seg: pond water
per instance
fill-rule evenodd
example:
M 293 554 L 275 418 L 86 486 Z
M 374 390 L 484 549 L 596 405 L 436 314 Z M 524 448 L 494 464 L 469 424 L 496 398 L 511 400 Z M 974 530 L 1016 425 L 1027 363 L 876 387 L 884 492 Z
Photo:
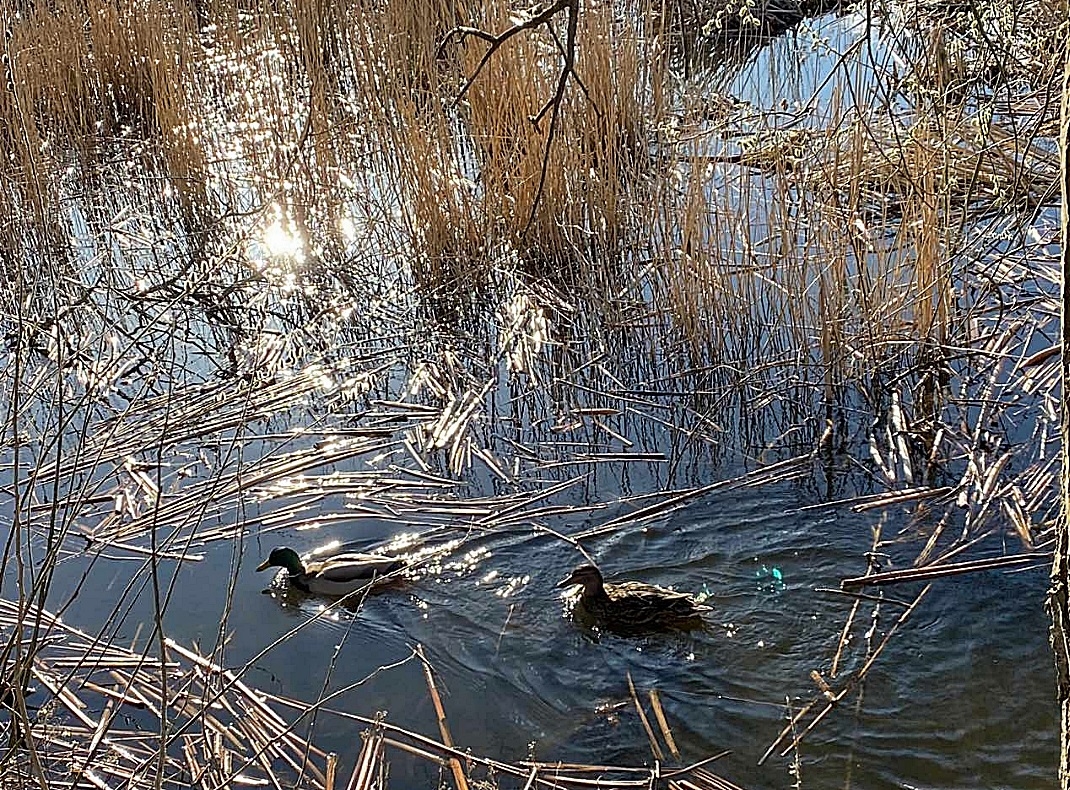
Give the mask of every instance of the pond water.
M 816 271 L 844 262 L 785 232 L 784 255 L 801 259 L 798 283 L 754 252 L 786 229 L 758 169 L 715 167 L 697 202 L 748 222 L 710 225 L 747 253 L 723 280 L 675 280 L 677 263 L 701 271 L 702 253 L 630 258 L 593 262 L 613 290 L 494 265 L 485 292 L 438 303 L 421 290 L 393 230 L 350 238 L 337 260 L 297 232 L 281 234 L 301 255 L 270 250 L 268 227 L 242 227 L 189 268 L 153 181 L 131 156 L 132 175 L 108 171 L 85 206 L 70 201 L 85 316 L 10 325 L 22 344 L 22 480 L 34 466 L 32 538 L 17 548 L 40 559 L 42 536 L 58 524 L 63 550 L 46 604 L 74 627 L 152 652 L 153 601 L 143 556 L 152 533 L 168 551 L 198 554 L 198 562 L 162 561 L 166 635 L 237 669 L 251 686 L 308 703 L 365 679 L 329 706 L 438 737 L 435 714 L 413 647 L 420 644 L 438 676 L 455 742 L 491 759 L 650 765 L 652 752 L 628 690 L 659 692 L 683 765 L 728 751 L 711 769 L 743 788 L 953 788 L 1050 786 L 1056 774 L 1059 738 L 1044 602 L 1048 569 L 979 573 L 937 581 L 853 692 L 788 754 L 761 759 L 793 713 L 820 696 L 815 670 L 836 689 L 862 663 L 921 588 L 917 583 L 888 587 L 883 602 L 862 601 L 836 672 L 830 666 L 856 599 L 835 592 L 841 579 L 862 574 L 878 528 L 883 567 L 908 568 L 935 525 L 918 503 L 861 512 L 829 501 L 914 483 L 958 484 L 965 465 L 990 461 L 1001 484 L 1006 442 L 1040 445 L 1036 402 L 1012 388 L 1018 423 L 989 408 L 1006 376 L 968 356 L 900 371 L 894 357 L 915 341 L 908 328 L 867 359 L 863 330 L 828 357 L 816 323 L 835 313 Z M 867 43 L 879 62 L 897 62 L 860 14 L 815 21 L 801 38 L 776 40 L 723 85 L 761 109 L 822 126 L 824 115 L 802 118 L 802 108 L 873 88 L 875 73 L 836 55 Z M 255 568 L 276 544 L 307 551 L 334 541 L 370 548 L 408 532 L 431 533 L 443 552 L 401 585 L 369 595 L 354 612 L 315 596 L 286 594 Z M 588 631 L 572 622 L 557 582 L 583 559 L 566 539 L 612 525 L 581 542 L 610 579 L 636 579 L 700 593 L 714 609 L 704 631 L 629 638 Z M 938 472 L 881 476 L 872 456 L 899 448 L 875 446 L 896 397 L 927 375 L 940 403 L 903 400 L 903 410 L 956 437 L 923 453 L 947 462 Z M 836 462 L 770 482 L 712 490 L 644 520 L 626 517 L 648 503 L 814 451 L 828 418 L 836 423 Z M 310 738 L 350 766 L 360 750 L 362 725 L 323 712 Z M 985 278 L 985 297 L 961 309 L 972 342 L 1013 311 Z M 390 752 L 391 788 L 425 788 L 440 780 L 429 764 Z M 364 205 L 363 181 L 346 177 L 347 195 L 329 208 L 348 220 L 389 216 L 397 205 Z M 971 548 L 970 559 L 1020 551 L 1003 521 Z M 955 506 L 941 501 L 931 519 L 950 513 L 940 550 L 968 541 Z M 847 259 L 844 287 L 864 275 L 881 227 Z M 718 133 L 695 145 L 696 162 L 740 147 L 734 135 Z M 1015 337 L 1029 354 L 1049 343 L 1023 308 Z M 693 290 L 694 326 L 672 313 L 675 287 Z M 723 288 L 723 327 L 706 313 L 706 289 Z M 1028 516 L 1044 522 L 1043 477 L 1039 477 Z M 11 373 L 18 342 L 0 348 L 0 367 Z M 1009 362 L 1018 350 L 1008 341 L 985 351 Z M 845 305 L 833 324 L 870 321 Z M 1 445 L 6 491 L 13 453 Z M 1036 252 L 1024 240 L 999 255 Z M 896 426 L 896 441 L 927 439 Z M 848 383 L 832 382 L 830 371 L 842 363 Z M 699 79 L 682 93 L 713 91 Z M 0 519 L 14 521 L 7 498 Z
M 684 764 L 730 749 L 713 770 L 745 788 L 778 788 L 792 785 L 791 758 L 759 759 L 784 725 L 788 702 L 796 710 L 815 695 L 811 669 L 826 675 L 851 600 L 823 590 L 858 572 L 879 516 L 834 507 L 800 511 L 813 500 L 799 486 L 780 484 L 716 495 L 641 527 L 622 528 L 589 546 L 606 573 L 707 593 L 714 609 L 707 632 L 626 638 L 588 632 L 568 620 L 557 582 L 580 560 L 569 545 L 525 529 L 471 538 L 430 574 L 367 598 L 358 612 L 313 619 L 329 600 L 267 593 L 272 581 L 253 568 L 277 542 L 308 549 L 331 538 L 370 543 L 386 537 L 386 524 L 367 523 L 253 537 L 241 548 L 227 627 L 226 665 L 239 666 L 259 655 L 245 677 L 256 688 L 309 701 L 411 655 L 411 645 L 421 644 L 438 675 L 455 741 L 475 753 L 511 761 L 528 758 L 599 764 L 649 765 L 651 749 L 629 698 L 628 674 L 641 694 L 657 688 Z M 862 685 L 805 740 L 799 749 L 802 787 L 1024 787 L 1049 785 L 1056 771 L 1057 723 L 1043 606 L 1046 571 L 987 573 L 938 581 Z M 232 545 L 211 543 L 202 562 L 183 565 L 165 621 L 169 637 L 207 649 L 216 643 L 233 568 Z M 392 723 L 435 736 L 435 718 L 419 665 L 411 662 L 380 673 L 332 703 L 334 708 L 369 716 L 383 709 Z M 136 564 L 98 560 L 64 618 L 91 631 L 112 607 Z M 314 741 L 350 762 L 360 749 L 359 725 L 324 715 L 317 720 Z M 427 765 L 398 757 L 391 764 L 392 787 L 425 787 L 435 779 Z M 151 620 L 150 596 L 141 595 L 115 633 L 121 643 L 146 632 Z M 55 596 L 81 579 L 82 559 L 63 563 Z M 903 610 L 888 602 L 880 609 L 880 631 Z M 843 670 L 856 669 L 862 650 L 851 644 Z M 918 586 L 889 589 L 890 598 L 910 599 Z M 896 527 L 894 518 L 884 518 L 885 533 Z M 854 631 L 862 640 L 868 621 Z

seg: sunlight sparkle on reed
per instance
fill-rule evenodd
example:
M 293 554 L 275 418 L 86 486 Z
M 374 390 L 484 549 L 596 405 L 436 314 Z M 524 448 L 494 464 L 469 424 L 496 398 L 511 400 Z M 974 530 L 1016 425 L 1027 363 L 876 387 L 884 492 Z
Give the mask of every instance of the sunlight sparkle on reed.
M 550 325 L 542 307 L 525 294 L 517 294 L 502 309 L 502 316 L 505 327 L 500 343 L 502 350 L 507 351 L 509 370 L 515 372 L 531 371 L 534 361 L 550 338 Z
M 293 226 L 290 222 L 284 224 L 281 217 L 279 217 L 263 231 L 260 241 L 269 256 L 277 259 L 282 258 L 287 258 L 297 263 L 303 263 L 305 258 L 304 243 L 300 233 Z
M 306 245 L 303 235 L 283 207 L 276 203 L 271 206 L 268 222 L 258 236 L 249 244 L 248 257 L 261 273 L 275 279 L 284 290 L 291 291 L 299 287 L 293 268 L 302 266 L 306 258 Z
M 355 241 L 357 237 L 357 233 L 355 225 L 351 217 L 346 216 L 338 219 L 338 230 L 346 240 L 351 243 Z
M 341 395 L 346 398 L 357 398 L 368 393 L 371 389 L 372 383 L 372 377 L 367 373 L 363 373 L 347 378 L 341 385 Z

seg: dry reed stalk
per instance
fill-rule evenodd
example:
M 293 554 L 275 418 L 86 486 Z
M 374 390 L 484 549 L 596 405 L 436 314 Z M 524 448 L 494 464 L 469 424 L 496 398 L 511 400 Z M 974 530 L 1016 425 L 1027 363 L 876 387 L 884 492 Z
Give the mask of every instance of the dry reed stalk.
M 422 646 L 417 645 L 416 654 L 420 659 L 428 689 L 436 714 L 437 721 L 443 744 L 452 749 L 454 745 L 449 729 L 444 708 L 436 686 L 430 665 L 423 653 Z M 448 760 L 457 790 L 468 790 L 468 783 L 463 767 L 460 762 L 455 756 L 450 756 Z
M 392 737 L 385 737 L 384 743 L 420 758 L 444 765 L 452 759 L 481 765 L 492 771 L 526 781 L 534 775 L 534 784 L 545 788 L 568 787 L 583 790 L 601 787 L 641 788 L 649 786 L 653 774 L 649 768 L 617 766 L 522 762 L 515 765 L 464 751 L 385 721 L 331 708 L 321 707 L 323 713 L 380 729 L 384 732 L 404 737 L 413 743 L 405 743 Z M 683 777 L 707 764 L 724 756 L 726 752 L 710 757 L 692 765 L 666 773 L 666 778 Z M 639 774 L 639 779 L 588 779 L 582 775 L 591 773 L 604 774 L 608 772 L 624 775 Z M 307 706 L 303 703 L 272 695 L 266 695 L 271 701 L 296 710 L 304 710 Z M 554 776 L 542 776 L 540 772 L 552 773 Z
M 447 758 L 441 757 L 428 751 L 398 740 L 389 738 L 384 738 L 383 745 L 395 748 L 443 768 L 449 768 L 449 763 Z
M 956 490 L 950 486 L 901 490 L 874 496 L 851 506 L 853 512 L 864 512 L 869 510 L 948 496 Z
M 253 757 L 260 765 L 272 786 L 278 790 L 282 790 L 282 786 L 272 767 L 272 763 L 268 756 L 271 755 L 280 759 L 283 755 L 281 750 L 274 746 L 270 733 L 258 729 L 245 722 L 239 720 L 236 725 L 245 735 L 253 751 Z M 327 784 L 325 780 L 324 784 L 325 788 Z
M 664 759 L 664 755 L 658 742 L 637 694 L 631 677 L 630 672 L 626 672 L 626 677 L 630 694 L 640 720 L 647 737 L 654 758 L 659 765 Z
M 660 694 L 656 688 L 649 691 L 649 696 L 653 710 L 661 732 L 667 746 L 670 752 L 675 759 L 679 760 L 681 756 L 674 739 L 662 706 L 660 699 Z
M 324 785 L 324 790 L 335 790 L 335 784 L 337 777 L 337 753 L 332 752 L 328 754 L 326 762 L 326 773 Z
M 725 779 L 710 772 L 704 768 L 698 768 L 693 771 L 693 778 L 700 783 L 699 786 L 704 786 L 713 790 L 744 790 L 741 787 Z
M 277 718 L 281 730 L 264 738 L 265 730 L 256 722 L 268 708 L 249 688 L 223 670 L 170 640 L 167 645 L 182 660 L 163 664 L 152 658 L 100 642 L 55 619 L 50 613 L 42 612 L 40 618 L 49 630 L 34 660 L 36 678 L 81 726 L 66 725 L 64 731 L 73 741 L 61 763 L 95 786 L 108 783 L 102 772 L 129 782 L 134 775 L 151 786 L 155 769 L 171 772 L 188 768 L 193 783 L 204 783 L 210 775 L 212 786 L 222 786 L 255 764 L 276 787 L 283 781 L 275 776 L 276 761 L 299 775 L 308 771 L 321 788 L 326 776 L 309 758 L 323 758 L 324 753 L 289 733 L 290 727 Z M 165 754 L 161 762 L 152 735 L 143 731 L 121 732 L 115 726 L 121 704 L 130 704 L 158 718 L 166 708 L 170 720 L 183 726 L 175 734 L 182 758 Z M 83 695 L 99 695 L 103 703 L 101 716 L 95 720 L 84 711 L 94 707 L 73 693 L 79 689 Z M 106 672 L 118 682 L 118 690 L 104 688 L 89 678 Z M 47 726 L 34 725 L 32 732 L 40 743 L 55 742 Z M 0 613 L 22 618 L 22 614 L 5 602 L 0 605 Z M 162 697 L 159 674 L 168 673 L 167 698 Z M 199 743 L 203 746 L 205 762 L 199 761 L 192 746 Z M 229 690 L 215 691 L 219 681 L 230 677 Z M 62 676 L 53 673 L 62 666 Z M 273 759 L 264 759 L 265 750 Z
M 791 743 L 780 751 L 782 756 L 797 748 L 804 738 L 850 693 L 862 682 L 893 636 L 912 614 L 931 587 L 929 583 L 915 597 L 910 605 L 896 620 L 884 635 L 877 646 L 868 656 L 860 668 L 852 672 L 837 692 L 829 699 L 825 693 L 799 710 L 758 761 L 762 765 L 768 758 L 783 742 L 791 734 Z M 826 703 L 800 732 L 796 732 L 796 727 L 822 699 Z
M 661 517 L 685 503 L 719 490 L 732 490 L 739 487 L 763 485 L 773 481 L 789 479 L 805 470 L 811 460 L 808 456 L 801 456 L 776 463 L 730 480 L 716 482 L 673 495 L 663 500 L 612 520 L 580 535 L 577 539 L 586 539 L 618 529 L 623 524 Z
M 872 494 L 866 494 L 823 502 L 798 508 L 798 512 L 806 512 L 830 508 L 847 507 L 856 512 L 863 512 L 884 507 L 890 505 L 910 503 L 916 501 L 923 501 L 927 499 L 947 496 L 956 490 L 950 486 L 945 486 L 934 488 L 926 486 L 917 486 L 910 488 Z
M 529 496 L 524 497 L 514 502 L 510 502 L 503 508 L 493 510 L 491 514 L 480 521 L 480 525 L 494 526 L 503 523 L 507 518 L 521 511 L 527 511 L 532 504 L 551 498 L 562 492 L 580 484 L 585 480 L 587 476 L 579 476 L 550 486 Z
M 531 790 L 532 786 L 536 780 L 539 770 L 538 766 L 532 765 L 530 773 L 521 790 Z
M 548 771 L 573 771 L 579 773 L 592 773 L 619 772 L 623 774 L 650 774 L 650 769 L 646 767 L 621 767 L 606 765 L 574 763 L 559 761 L 531 761 L 525 760 L 517 764 L 521 766 L 530 767 Z
M 346 790 L 370 790 L 374 785 L 376 771 L 381 771 L 384 760 L 384 752 L 385 738 L 380 728 L 364 733 L 364 742 Z
M 602 511 L 609 507 L 609 503 L 599 503 L 587 506 L 571 505 L 546 506 L 518 512 L 514 511 L 511 515 L 501 518 L 495 516 L 484 523 L 492 524 L 495 530 L 528 523 L 542 519 L 565 515 L 570 516 L 578 516 Z
M 841 580 L 841 586 L 846 589 L 871 585 L 883 585 L 942 578 L 985 570 L 1007 568 L 1037 567 L 1050 559 L 1050 555 L 1045 553 L 1036 553 L 1016 556 L 1008 556 L 955 563 L 943 563 L 899 571 L 891 571 L 850 578 Z
M 206 766 L 202 766 L 197 757 L 195 745 L 195 739 L 191 736 L 183 737 L 182 749 L 189 771 L 191 785 L 198 784 L 205 790 L 209 790 L 204 783 L 204 778 L 208 770 Z

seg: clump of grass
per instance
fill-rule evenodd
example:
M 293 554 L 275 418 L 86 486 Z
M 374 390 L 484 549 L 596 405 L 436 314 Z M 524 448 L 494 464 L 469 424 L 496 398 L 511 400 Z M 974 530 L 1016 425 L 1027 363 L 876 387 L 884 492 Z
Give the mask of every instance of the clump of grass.
M 575 69 L 552 112 L 547 105 L 556 95 L 564 59 L 551 36 L 538 29 L 515 36 L 479 69 L 488 43 L 473 36 L 447 36 L 459 23 L 497 33 L 512 25 L 509 7 L 500 3 L 472 8 L 445 3 L 415 9 L 387 2 L 382 8 L 354 13 L 346 20 L 365 135 L 386 142 L 372 182 L 395 198 L 417 281 L 431 293 L 484 279 L 500 262 L 518 259 L 545 273 L 601 257 L 618 258 L 638 222 L 643 191 L 641 177 L 650 164 L 650 128 L 660 116 L 664 58 L 650 52 L 637 21 L 606 4 L 586 7 L 578 22 Z M 382 41 L 397 41 L 398 47 L 381 47 Z
M 87 166 L 98 147 L 110 138 L 129 136 L 152 139 L 159 143 L 176 189 L 195 203 L 204 177 L 203 149 L 197 144 L 193 86 L 199 60 L 194 21 L 186 4 L 144 0 L 72 2 L 61 0 L 55 3 L 31 5 L 11 23 L 9 49 L 11 53 L 10 91 L 0 103 L 6 128 L 19 131 L 10 138 L 8 166 L 28 175 L 45 170 L 73 149 Z M 46 205 L 55 202 L 57 194 L 43 191 L 52 180 L 37 177 L 32 180 L 36 194 L 29 196 Z
M 450 77 L 449 61 L 439 57 L 437 48 L 450 29 L 465 15 L 463 4 L 448 1 L 414 4 L 390 0 L 374 6 L 356 8 L 339 19 L 338 29 L 347 44 L 342 48 L 352 86 L 353 128 L 367 155 L 368 168 L 358 176 L 379 211 L 391 212 L 394 220 L 380 224 L 388 253 L 403 263 L 426 294 L 479 286 L 491 243 L 485 215 L 481 213 L 474 181 L 476 173 L 466 166 L 466 149 L 457 119 L 446 107 Z
M 608 262 L 618 259 L 646 217 L 645 179 L 651 164 L 653 132 L 665 112 L 661 87 L 667 77 L 667 60 L 645 36 L 639 21 L 650 15 L 647 7 L 632 7 L 626 15 L 609 3 L 585 7 L 577 25 L 575 71 L 565 83 L 565 94 L 557 95 L 564 55 L 544 36 L 517 36 L 500 49 L 478 75 L 467 94 L 466 118 L 478 151 L 487 214 L 499 218 L 504 233 L 524 259 L 542 263 L 542 272 L 569 266 L 584 268 L 593 261 Z M 502 31 L 511 24 L 507 6 L 493 4 L 485 8 L 481 26 L 490 31 Z M 468 38 L 463 55 L 464 73 L 474 74 L 487 43 Z M 567 46 L 565 33 L 559 31 L 556 40 Z

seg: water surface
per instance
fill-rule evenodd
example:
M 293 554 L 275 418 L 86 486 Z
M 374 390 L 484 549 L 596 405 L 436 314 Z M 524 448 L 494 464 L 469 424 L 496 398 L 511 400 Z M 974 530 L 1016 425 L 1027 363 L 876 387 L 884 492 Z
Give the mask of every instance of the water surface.
M 823 591 L 858 571 L 878 516 L 833 508 L 799 511 L 811 501 L 798 486 L 782 485 L 712 496 L 643 527 L 624 527 L 589 546 L 606 573 L 706 593 L 715 609 L 706 632 L 625 638 L 583 630 L 570 621 L 556 583 L 580 560 L 572 548 L 539 532 L 521 530 L 471 539 L 422 578 L 366 598 L 356 615 L 344 609 L 283 639 L 292 628 L 315 617 L 329 600 L 268 593 L 272 579 L 252 569 L 278 541 L 307 549 L 329 537 L 323 529 L 247 539 L 235 581 L 224 656 L 227 665 L 241 666 L 277 640 L 284 639 L 257 659 L 245 677 L 258 688 L 304 700 L 346 686 L 410 655 L 412 645 L 421 644 L 439 676 L 455 741 L 479 754 L 514 762 L 527 757 L 598 764 L 651 764 L 650 746 L 629 699 L 628 673 L 641 693 L 657 688 L 684 763 L 730 749 L 715 769 L 747 788 L 779 788 L 792 782 L 790 757 L 757 762 L 783 726 L 788 704 L 796 710 L 816 694 L 808 673 L 816 668 L 835 685 L 828 669 L 851 599 Z M 989 573 L 938 581 L 863 684 L 804 741 L 799 751 L 803 787 L 855 786 L 867 788 L 1041 786 L 1055 775 L 1058 738 L 1043 602 L 1046 574 L 1041 570 L 1013 574 Z M 212 544 L 203 562 L 184 565 L 165 621 L 169 637 L 208 648 L 216 643 L 231 569 L 231 545 Z M 382 709 L 395 724 L 437 737 L 434 714 L 419 665 L 413 662 L 379 673 L 331 706 L 369 717 Z M 134 566 L 99 560 L 65 617 L 91 630 Z M 315 742 L 351 761 L 359 750 L 358 725 L 323 715 L 316 724 Z M 395 787 L 427 786 L 429 768 L 396 755 L 390 772 Z M 362 524 L 359 529 L 332 526 L 329 536 L 373 542 L 386 525 Z M 840 673 L 858 667 L 868 620 L 856 627 Z M 148 626 L 143 595 L 117 633 L 131 637 Z M 878 636 L 903 609 L 888 602 L 879 609 Z M 908 601 L 919 587 L 909 584 L 886 593 Z M 62 581 L 73 582 L 81 562 L 63 564 Z

